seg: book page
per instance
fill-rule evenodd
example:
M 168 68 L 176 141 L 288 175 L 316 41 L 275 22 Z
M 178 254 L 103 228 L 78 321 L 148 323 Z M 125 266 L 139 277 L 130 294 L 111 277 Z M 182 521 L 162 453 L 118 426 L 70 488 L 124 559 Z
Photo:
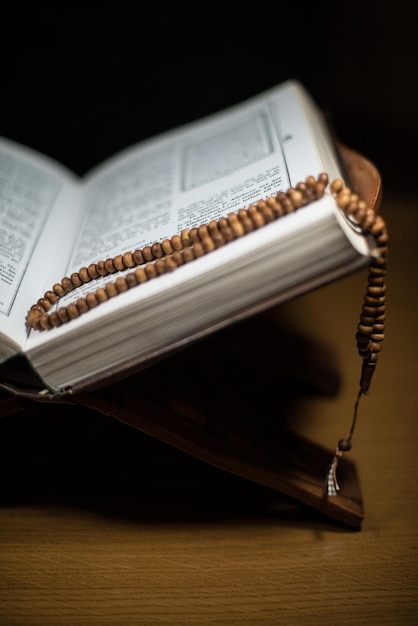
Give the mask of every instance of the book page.
M 317 115 L 315 106 L 298 83 L 289 81 L 250 100 L 204 119 L 174 130 L 132 147 L 101 164 L 85 177 L 84 204 L 82 223 L 66 268 L 44 287 L 49 290 L 52 284 L 90 264 L 170 238 L 181 231 L 221 217 L 283 190 L 311 175 L 317 176 L 324 168 L 308 114 Z M 114 279 L 114 274 L 81 286 L 59 301 L 59 305 L 65 305 Z M 36 341 L 48 340 L 46 333 Z M 323 132 L 318 124 L 317 135 Z
M 289 187 L 311 175 L 317 176 L 325 167 L 306 113 L 302 88 L 297 83 L 289 82 L 239 105 L 132 147 L 97 167 L 84 179 L 83 206 L 78 237 L 72 243 L 72 249 L 66 269 L 45 285 L 39 296 L 61 278 L 89 265 L 173 236 L 184 228 L 197 226 L 240 209 Z M 79 318 L 61 326 L 50 333 L 31 332 L 27 342 L 27 350 L 32 351 L 51 342 L 66 345 L 66 338 L 108 319 L 125 307 L 130 308 L 135 301 L 145 307 L 144 298 L 160 297 L 164 303 L 166 290 L 174 288 L 183 289 L 194 280 L 211 281 L 225 266 L 242 265 L 252 244 L 258 250 L 271 249 L 271 236 L 277 243 L 286 232 L 294 247 L 298 241 L 299 228 L 304 228 L 302 212 L 296 218 L 277 224 L 278 228 L 260 229 L 250 237 L 220 249 L 217 254 L 204 256 L 187 268 L 146 284 L 139 290 L 132 290 Z M 116 277 L 112 274 L 104 278 L 83 284 L 60 300 L 59 305 L 67 305 Z M 52 368 L 60 367 L 58 354 L 51 363 Z M 71 351 L 76 345 L 71 341 Z
M 23 341 L 25 334 L 24 316 L 28 310 L 24 308 L 32 297 L 36 300 L 44 293 L 40 292 L 52 268 L 56 269 L 61 260 L 63 269 L 68 261 L 63 256 L 64 249 L 61 245 L 62 233 L 69 237 L 68 219 L 74 211 L 70 206 L 66 207 L 66 199 L 74 183 L 71 174 L 42 155 L 1 137 L 0 142 L 0 333 L 12 334 L 17 341 Z M 51 229 L 51 216 L 59 204 L 65 216 L 60 218 Z M 57 259 L 54 253 L 59 242 L 60 255 Z
M 197 226 L 237 210 L 295 184 L 310 174 L 317 175 L 322 167 L 320 156 L 315 150 L 298 89 L 292 82 L 226 111 L 166 134 L 129 150 L 98 168 L 88 178 L 89 196 L 84 223 L 67 271 L 69 273 L 99 260 L 139 248 L 178 234 L 183 228 Z

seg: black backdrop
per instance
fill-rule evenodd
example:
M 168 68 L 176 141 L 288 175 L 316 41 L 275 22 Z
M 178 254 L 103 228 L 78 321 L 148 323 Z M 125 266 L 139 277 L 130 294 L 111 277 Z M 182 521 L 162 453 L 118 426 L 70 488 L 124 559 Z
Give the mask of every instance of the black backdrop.
M 291 77 L 301 80 L 330 117 L 340 138 L 372 159 L 380 169 L 387 187 L 409 184 L 415 168 L 418 130 L 417 111 L 417 3 L 413 0 L 399 0 L 389 11 L 381 2 L 365 0 L 362 4 L 329 2 L 304 3 L 290 2 L 241 8 L 238 14 L 202 4 L 194 9 L 182 10 L 137 2 L 60 3 L 58 8 L 15 3 L 3 11 L 1 23 L 1 75 L 0 134 L 31 146 L 55 158 L 81 174 L 106 157 L 138 140 L 220 109 Z

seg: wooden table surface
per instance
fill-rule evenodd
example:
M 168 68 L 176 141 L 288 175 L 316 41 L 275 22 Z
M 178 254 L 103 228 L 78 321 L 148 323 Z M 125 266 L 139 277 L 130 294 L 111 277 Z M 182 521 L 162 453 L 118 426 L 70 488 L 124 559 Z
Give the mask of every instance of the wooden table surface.
M 418 242 L 418 209 L 413 199 L 385 198 L 383 206 L 391 240 L 388 279 L 388 315 L 386 337 L 370 394 L 362 400 L 350 458 L 357 464 L 364 501 L 365 517 L 360 531 L 348 530 L 232 476 L 198 462 L 110 418 L 82 412 L 69 415 L 63 406 L 30 415 L 19 413 L 0 421 L 1 469 L 0 542 L 0 622 L 1 626 L 208 625 L 254 626 L 273 625 L 418 625 L 418 471 L 417 280 L 412 276 Z M 349 428 L 359 377 L 359 364 L 354 337 L 366 276 L 361 272 L 283 306 L 279 314 L 336 350 L 343 382 L 338 396 L 302 398 L 292 427 L 331 450 Z

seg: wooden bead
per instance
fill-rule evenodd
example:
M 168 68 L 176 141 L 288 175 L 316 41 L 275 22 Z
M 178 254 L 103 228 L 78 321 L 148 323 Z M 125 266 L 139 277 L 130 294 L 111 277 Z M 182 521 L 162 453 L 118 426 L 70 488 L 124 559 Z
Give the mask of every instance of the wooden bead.
M 308 187 L 304 193 L 303 196 L 303 205 L 307 205 L 315 201 L 318 198 L 316 198 L 314 189 L 312 189 Z
M 172 258 L 176 265 L 177 266 L 181 266 L 184 262 L 183 256 L 181 252 L 179 251 L 174 251 L 174 252 L 171 258 Z
M 283 208 L 284 214 L 285 215 L 294 211 L 293 206 L 290 200 L 287 195 L 283 192 L 279 192 L 277 195 L 277 199 Z
M 150 279 L 155 278 L 158 274 L 155 265 L 152 263 L 147 263 L 144 268 L 147 276 L 149 280 Z
M 183 247 L 188 247 L 192 244 L 192 240 L 190 236 L 190 229 L 186 228 L 181 231 L 180 235 Z
M 74 303 L 70 303 L 67 308 L 68 315 L 70 319 L 74 319 L 78 317 L 79 317 L 80 313 L 76 304 Z
M 269 223 L 273 221 L 274 221 L 274 214 L 271 208 L 267 203 L 266 201 L 262 200 L 261 200 L 256 205 L 258 209 L 262 214 L 264 219 L 265 219 L 265 223 Z M 293 208 L 293 204 L 292 202 L 292 206 Z
M 62 325 L 62 323 L 56 311 L 55 311 L 50 314 L 50 322 L 52 327 L 57 327 L 61 325 Z
M 148 246 L 148 245 L 144 247 L 142 251 L 144 259 L 144 261 L 149 262 L 153 261 L 154 259 L 154 257 L 151 246 Z
M 121 271 L 125 269 L 127 269 L 126 268 L 123 257 L 122 255 L 116 255 L 113 260 L 114 266 L 117 271 Z
M 371 268 L 382 268 L 386 269 L 387 261 L 386 257 L 382 254 L 381 250 L 379 250 L 379 256 L 373 258 L 371 265 Z
M 66 292 L 65 291 L 63 287 L 60 283 L 57 283 L 53 285 L 53 290 L 56 295 L 60 298 L 64 296 Z
M 208 237 L 203 241 L 199 243 L 198 241 L 193 247 L 194 257 L 195 258 L 199 258 L 205 255 L 207 251 L 209 251 L 205 245 L 204 246 L 204 241 L 212 241 L 214 246 L 215 247 L 216 247 L 214 243 L 212 238 Z
M 97 290 L 95 293 L 98 303 L 102 303 L 108 300 L 108 296 L 106 291 L 105 288 L 101 287 L 97 289 Z
M 290 188 L 288 192 L 291 201 L 293 206 L 295 209 L 299 208 L 303 205 L 304 201 L 304 197 L 302 192 L 292 188 Z
M 381 343 L 379 342 L 373 342 L 373 340 L 370 344 L 370 348 L 371 352 L 377 353 L 381 351 L 382 347 Z
M 39 299 L 37 304 L 41 306 L 44 310 L 46 312 L 50 309 L 51 305 L 51 303 L 49 299 L 45 298 L 40 298 L 42 299 Z
M 384 333 L 372 333 L 370 338 L 372 341 L 373 342 L 381 342 L 383 341 L 385 336 Z
M 92 279 L 91 275 L 89 274 L 88 269 L 87 267 L 81 267 L 79 271 L 79 277 L 83 284 L 91 281 Z
M 368 208 L 366 211 L 365 216 L 362 223 L 362 227 L 366 230 L 370 230 L 370 229 L 374 222 L 375 216 L 374 211 Z
M 366 304 L 363 304 L 362 308 L 362 312 L 367 316 L 377 316 L 376 307 L 373 307 Z
M 314 176 L 307 176 L 305 180 L 305 187 L 309 188 L 314 189 L 317 183 L 317 181 Z M 300 188 L 298 184 L 296 188 Z
M 125 278 L 126 282 L 129 289 L 134 287 L 137 286 L 138 283 L 136 277 L 135 272 L 131 272 L 127 274 L 126 273 Z
M 216 220 L 210 220 L 207 225 L 208 232 L 212 237 L 215 233 L 215 235 L 219 232 L 218 221 Z
M 177 268 L 177 264 L 173 258 L 171 257 L 167 257 L 165 260 L 166 271 L 169 272 L 173 271 Z
M 360 317 L 360 323 L 361 323 L 367 326 L 374 326 L 376 320 L 375 316 L 366 316 L 363 314 L 361 314 Z
M 382 232 L 385 230 L 385 223 L 382 217 L 381 216 L 377 216 L 375 221 L 373 225 L 371 226 L 370 231 L 373 236 L 377 236 Z
M 39 324 L 41 329 L 44 330 L 48 330 L 51 328 L 51 324 L 50 317 L 48 314 L 44 314 L 40 319 L 39 317 Z
M 175 251 L 179 251 L 182 250 L 183 246 L 182 244 L 181 237 L 178 235 L 176 235 L 171 238 L 171 242 L 172 246 Z
M 356 339 L 358 344 L 361 345 L 368 345 L 370 340 L 369 336 L 363 333 L 359 332 L 357 332 L 356 335 Z
M 228 221 L 225 217 L 221 217 L 219 221 L 219 228 L 223 238 L 226 243 L 231 241 L 235 238 L 232 230 L 229 225 Z
M 86 295 L 85 299 L 89 309 L 96 308 L 94 307 L 98 306 L 99 302 L 97 298 L 96 293 L 90 292 Z
M 141 265 L 144 263 L 144 259 L 143 254 L 141 249 L 138 249 L 133 252 L 133 259 L 135 263 L 135 265 Z
M 125 252 L 123 256 L 123 262 L 126 268 L 131 268 L 135 266 L 135 263 L 132 252 L 128 251 L 129 252 Z
M 342 209 L 347 208 L 351 201 L 351 195 L 350 191 L 346 188 L 345 188 L 337 195 L 336 199 L 337 205 Z
M 115 283 L 111 282 L 110 282 L 105 285 L 105 288 L 108 298 L 112 298 L 118 295 L 118 291 L 117 291 Z
M 172 254 L 174 249 L 172 245 L 170 240 L 166 239 L 162 241 L 162 249 L 165 255 L 167 255 Z
M 27 319 L 26 317 L 27 322 L 30 327 L 35 328 L 36 320 L 41 317 L 45 313 L 39 310 L 40 309 L 31 308 L 27 315 Z
M 164 258 L 160 258 L 155 261 L 155 267 L 157 271 L 158 275 L 160 275 L 166 273 L 166 259 Z
M 245 234 L 245 230 L 240 221 L 235 213 L 232 213 L 227 216 L 228 223 L 233 233 L 235 238 L 241 237 Z
M 267 204 L 271 209 L 276 219 L 284 215 L 284 210 L 282 206 L 278 201 L 276 197 L 272 196 L 269 196 L 266 201 Z M 255 213 L 250 216 L 254 221 L 257 228 L 258 228 L 264 225 L 264 217 L 262 223 L 258 224 L 256 220 L 256 215 Z M 262 215 L 258 212 L 256 213 L 262 217 Z M 250 212 L 251 207 L 247 210 Z M 255 205 L 250 205 L 253 206 Z
M 314 191 L 315 200 L 316 199 L 320 199 L 324 196 L 326 188 L 326 184 L 323 183 L 318 181 L 315 186 L 313 191 Z
M 263 227 L 266 223 L 264 218 L 262 214 L 255 205 L 250 205 L 247 211 L 249 217 L 253 224 L 256 229 Z M 274 212 L 273 204 L 272 200 L 274 201 L 274 205 L 280 206 L 278 202 L 274 198 L 266 200 L 273 212 Z
M 195 248 L 198 246 L 202 246 L 202 244 L 197 243 L 192 247 L 188 247 L 183 250 L 182 253 L 184 263 L 187 263 L 194 260 L 195 258 Z
M 386 287 L 384 283 L 377 285 L 369 284 L 367 288 L 367 293 L 373 297 L 379 297 L 384 295 L 386 291 Z
M 362 324 L 358 324 L 358 331 L 364 334 L 371 334 L 373 331 L 373 325 L 367 326 L 369 325 Z
M 375 276 L 371 275 L 368 280 L 369 284 L 373 286 L 384 286 L 385 284 L 385 279 L 384 275 L 380 275 Z
M 44 308 L 39 304 L 39 300 L 38 302 L 31 306 L 30 312 L 31 311 L 37 311 L 41 313 L 42 314 L 46 312 Z
M 379 333 L 384 331 L 385 327 L 386 326 L 382 323 L 375 323 L 373 326 L 373 332 Z
M 96 269 L 99 276 L 104 276 L 108 275 L 108 271 L 106 267 L 105 261 L 101 260 L 96 265 Z
M 94 263 L 92 264 L 90 264 L 87 269 L 88 273 L 91 278 L 91 279 L 95 279 L 99 277 L 99 273 L 97 269 L 97 265 Z
M 58 300 L 58 296 L 56 295 L 54 291 L 49 291 L 46 291 L 44 295 L 45 298 L 48 299 L 51 304 L 55 304 Z
M 352 445 L 349 439 L 340 439 L 338 443 L 338 449 L 343 452 L 351 451 L 350 450 L 352 446 Z
M 161 243 L 157 242 L 153 243 L 155 244 L 152 244 L 151 248 L 154 259 L 158 259 L 163 257 L 164 255 Z
M 147 273 L 146 273 L 144 268 L 142 267 L 138 267 L 135 271 L 135 277 L 137 281 L 138 284 L 143 283 L 145 283 L 148 279 Z
M 375 312 L 377 316 L 378 315 L 385 312 L 386 310 L 386 305 L 384 304 L 375 308 Z
M 349 203 L 345 209 L 345 214 L 348 216 L 355 215 L 358 210 L 358 199 L 352 197 Z
M 216 248 L 222 247 L 226 242 L 225 238 L 221 232 L 217 231 L 218 232 L 214 232 L 210 238 L 211 238 Z
M 386 273 L 386 266 L 378 267 L 374 265 L 370 265 L 369 270 L 369 275 L 379 277 L 384 277 Z
M 115 284 L 115 288 L 116 286 L 117 293 L 121 293 L 127 291 L 128 287 L 127 282 L 125 277 L 120 276 L 116 279 Z
M 75 288 L 79 287 L 82 283 L 78 272 L 75 272 L 71 274 L 70 279 L 73 286 Z
M 107 258 L 105 262 L 105 267 L 108 273 L 114 273 L 116 270 L 114 263 L 112 258 Z
M 67 307 L 60 307 L 57 312 L 59 318 L 62 323 L 66 323 L 68 322 L 70 318 L 67 309 Z
M 361 203 L 359 203 L 357 208 L 354 214 L 354 217 L 359 224 L 360 224 L 363 229 L 364 227 L 363 223 L 366 215 L 366 210 L 365 206 L 361 207 Z
M 254 230 L 254 225 L 248 214 L 248 213 L 245 209 L 241 209 L 237 211 L 237 216 L 241 223 L 246 233 L 251 232 Z
M 284 216 L 284 211 L 283 207 L 279 201 L 277 197 L 272 195 L 266 199 L 266 204 L 272 211 L 275 219 Z M 253 210 L 255 215 L 257 210 L 257 205 L 252 204 L 247 210 L 252 214 Z
M 67 293 L 71 292 L 74 288 L 74 287 L 70 278 L 66 277 L 64 277 L 61 282 L 63 288 L 65 292 L 66 293 Z
M 337 194 L 341 192 L 341 191 L 344 187 L 344 183 L 342 179 L 338 178 L 334 180 L 333 180 L 331 184 L 331 191 L 335 194 Z
M 79 297 L 76 302 L 77 308 L 80 314 L 86 313 L 89 309 L 89 307 L 84 297 Z
M 193 227 L 195 228 L 190 229 L 189 234 L 190 238 L 193 243 L 199 242 L 200 240 L 198 229 L 199 228 Z
M 199 244 L 194 244 L 194 248 L 199 245 L 203 248 L 203 253 L 208 253 L 216 249 L 216 245 L 212 237 L 205 237 L 201 243 Z M 202 254 L 199 255 L 202 256 Z
M 208 228 L 206 224 L 203 224 L 198 227 L 198 234 L 201 242 L 203 239 L 204 238 L 210 236 L 210 234 Z

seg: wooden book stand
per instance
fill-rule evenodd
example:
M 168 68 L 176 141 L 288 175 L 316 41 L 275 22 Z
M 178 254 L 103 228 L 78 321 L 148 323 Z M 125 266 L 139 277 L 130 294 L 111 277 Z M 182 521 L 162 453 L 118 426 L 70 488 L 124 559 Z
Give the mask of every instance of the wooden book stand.
M 341 490 L 337 496 L 326 496 L 323 482 L 333 453 L 293 433 L 286 426 L 286 412 L 294 397 L 305 391 L 312 393 L 335 394 L 338 388 L 338 375 L 332 357 L 327 351 L 303 338 L 291 336 L 270 322 L 264 313 L 257 314 L 206 337 L 146 369 L 86 390 L 79 390 L 58 400 L 78 407 L 82 406 L 117 419 L 191 455 L 224 470 L 276 491 L 351 529 L 359 529 L 363 518 L 363 505 L 355 467 L 349 459 L 342 458 L 339 465 Z M 341 145 L 341 155 L 355 190 L 376 211 L 380 209 L 381 183 L 379 174 L 370 161 Z M 25 407 L 25 394 L 4 387 L 0 392 L 0 417 Z M 58 402 L 54 398 L 48 397 L 43 402 Z M 270 358 L 274 346 L 275 360 Z

